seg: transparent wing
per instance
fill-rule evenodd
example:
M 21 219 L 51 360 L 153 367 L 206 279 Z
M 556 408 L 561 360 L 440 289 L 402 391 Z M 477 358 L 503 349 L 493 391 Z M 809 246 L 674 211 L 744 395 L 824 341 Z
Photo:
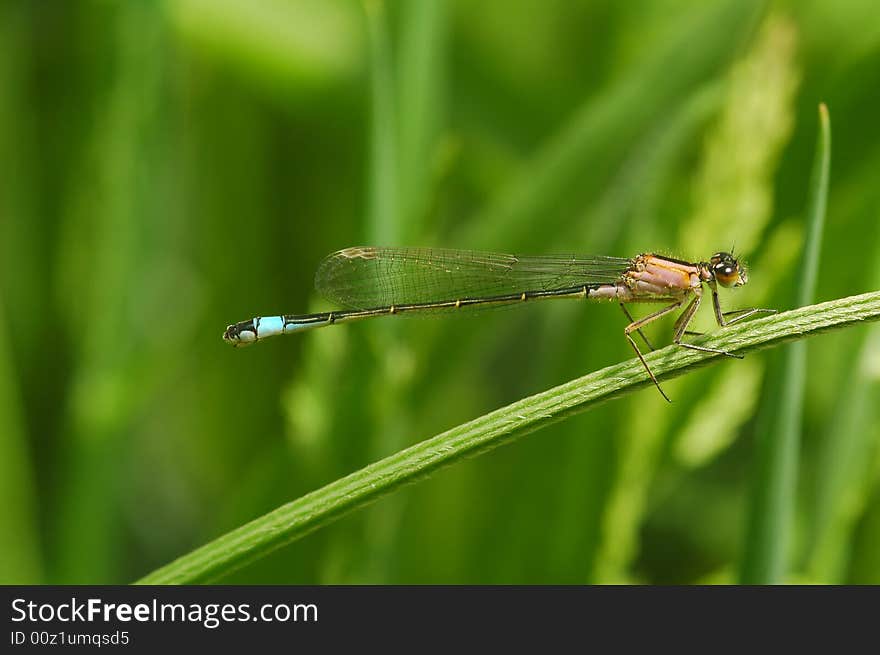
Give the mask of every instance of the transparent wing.
M 531 257 L 508 254 L 464 250 L 412 248 L 351 247 L 331 254 L 319 265 L 315 279 L 315 287 L 326 298 L 345 307 L 360 309 L 383 306 L 489 297 L 533 291 L 542 291 L 616 282 L 632 263 L 630 259 L 618 257 L 557 255 Z

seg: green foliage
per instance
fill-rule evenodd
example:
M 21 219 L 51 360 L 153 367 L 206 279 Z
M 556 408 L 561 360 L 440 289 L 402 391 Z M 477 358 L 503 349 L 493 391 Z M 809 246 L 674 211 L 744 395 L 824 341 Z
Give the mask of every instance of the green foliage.
M 723 295 L 725 306 L 800 307 L 799 288 L 820 301 L 878 290 L 880 171 L 880 33 L 871 3 L 658 2 L 262 0 L 252 3 L 171 0 L 161 3 L 8 3 L 0 6 L 0 32 L 8 54 L 0 62 L 0 158 L 5 181 L 0 207 L 0 472 L 0 582 L 115 583 L 137 579 L 181 557 L 200 566 L 165 578 L 284 583 L 435 583 L 730 582 L 743 570 L 756 522 L 768 526 L 764 544 L 789 529 L 789 546 L 775 556 L 772 574 L 750 580 L 875 583 L 880 577 L 880 451 L 878 327 L 868 324 L 797 342 L 807 352 L 804 367 L 782 380 L 789 345 L 695 370 L 664 384 L 675 403 L 667 405 L 632 365 L 619 309 L 572 302 L 447 320 L 369 321 L 234 351 L 219 339 L 225 325 L 254 314 L 317 310 L 311 282 L 316 263 L 329 251 L 364 242 L 623 255 L 651 249 L 694 260 L 734 245 L 750 263 L 750 285 Z M 801 447 L 786 487 L 787 527 L 749 498 L 758 495 L 783 386 L 802 388 L 802 410 L 792 405 Z M 497 407 L 520 408 L 542 432 L 476 459 L 422 439 L 490 423 Z M 821 253 L 805 260 L 817 120 L 818 102 L 828 103 L 835 143 Z M 409 480 L 381 467 L 415 452 L 457 463 L 229 574 L 230 569 L 319 525 Z M 559 422 L 566 410 L 528 404 L 538 397 L 560 403 L 559 385 L 575 394 L 586 376 L 607 392 L 638 381 L 642 388 Z M 384 473 L 375 490 L 336 505 L 308 505 L 365 471 Z M 707 336 L 721 342 L 786 324 L 782 315 Z M 239 549 L 209 550 L 255 520 L 263 532 Z M 662 348 L 651 362 L 681 372 L 697 354 Z M 491 439 L 508 440 L 524 431 L 513 416 Z M 297 520 L 272 521 L 292 498 Z M 671 321 L 649 335 L 667 344 Z M 715 331 L 708 311 L 695 329 Z

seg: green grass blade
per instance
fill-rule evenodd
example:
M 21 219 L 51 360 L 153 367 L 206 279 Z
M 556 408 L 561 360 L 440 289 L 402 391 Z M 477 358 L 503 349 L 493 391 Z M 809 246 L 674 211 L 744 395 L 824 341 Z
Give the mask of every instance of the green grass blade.
M 611 399 L 651 385 L 637 359 L 609 367 L 516 402 L 407 448 L 302 497 L 238 528 L 144 577 L 139 582 L 145 584 L 180 584 L 212 581 L 339 518 L 409 483 L 424 477 L 445 466 L 511 442 L 522 436 Z M 873 292 L 806 307 L 727 328 L 697 343 L 715 348 L 745 352 L 803 338 L 815 333 L 880 319 L 880 292 Z M 658 376 L 667 379 L 718 360 L 717 355 L 670 346 L 646 355 L 646 360 Z M 662 402 L 652 389 L 653 402 Z
M 786 576 L 794 514 L 797 480 L 797 467 L 801 434 L 806 368 L 806 343 L 795 343 L 785 353 L 778 406 L 772 408 L 773 420 L 769 423 L 770 429 L 761 435 L 759 443 L 757 477 L 750 514 L 741 574 L 741 582 L 751 584 L 781 583 Z M 807 232 L 798 291 L 798 304 L 803 306 L 810 302 L 815 292 L 822 235 L 827 204 L 831 141 L 829 115 L 825 104 L 819 106 L 820 125 L 807 213 Z
M 826 106 L 823 102 L 819 107 L 820 129 L 817 142 L 817 153 L 811 178 L 811 192 L 808 209 L 808 228 L 798 298 L 798 305 L 805 305 L 813 301 L 818 276 L 822 239 L 827 205 L 831 152 L 831 132 L 829 114 Z

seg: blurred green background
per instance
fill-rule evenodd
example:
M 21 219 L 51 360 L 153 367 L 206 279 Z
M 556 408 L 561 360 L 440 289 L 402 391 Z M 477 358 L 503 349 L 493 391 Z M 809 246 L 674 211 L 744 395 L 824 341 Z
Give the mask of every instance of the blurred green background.
M 406 446 L 517 399 L 631 356 L 618 308 L 571 302 L 445 319 L 373 321 L 279 339 L 245 350 L 232 349 L 219 338 L 226 324 L 259 314 L 304 312 L 328 306 L 312 291 L 312 272 L 325 253 L 356 244 L 468 247 L 527 253 L 568 252 L 626 255 L 651 250 L 695 260 L 732 246 L 749 258 L 751 284 L 723 295 L 725 305 L 792 308 L 804 233 L 803 219 L 817 131 L 817 104 L 828 102 L 833 130 L 832 178 L 817 301 L 880 288 L 880 121 L 880 19 L 872 0 L 837 2 L 530 0 L 357 2 L 346 0 L 184 0 L 95 2 L 3 2 L 0 8 L 0 452 L 0 583 L 126 583 L 258 515 Z M 719 363 L 665 384 L 672 406 L 650 387 L 433 475 L 226 578 L 233 583 L 435 583 L 734 582 L 740 575 L 756 466 L 756 441 L 772 415 L 781 348 Z M 789 581 L 880 583 L 880 329 L 875 324 L 811 339 Z M 649 333 L 667 343 L 671 320 Z

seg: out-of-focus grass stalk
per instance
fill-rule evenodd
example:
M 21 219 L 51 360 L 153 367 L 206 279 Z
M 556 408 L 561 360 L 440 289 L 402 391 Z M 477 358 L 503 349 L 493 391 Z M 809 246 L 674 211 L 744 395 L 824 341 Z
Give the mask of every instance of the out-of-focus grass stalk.
M 21 418 L 19 395 L 16 388 L 11 359 L 7 347 L 8 342 L 2 300 L 0 296 L 0 502 L 4 507 L 0 521 L 0 584 L 34 584 L 40 581 L 42 565 L 38 546 L 35 496 L 27 440 Z
M 593 373 L 504 407 L 398 452 L 275 510 L 174 561 L 139 580 L 143 584 L 181 584 L 212 581 L 353 511 L 409 483 L 424 477 L 443 467 L 511 442 L 524 435 L 610 400 L 651 384 L 638 360 L 630 360 Z M 880 319 L 880 291 L 801 308 L 773 316 L 731 326 L 695 343 L 715 348 L 743 352 L 800 339 L 815 333 Z M 715 355 L 681 348 L 673 345 L 648 354 L 645 359 L 660 379 L 669 379 L 717 359 Z
M 370 70 L 370 140 L 368 186 L 367 242 L 382 245 L 394 245 L 397 241 L 399 224 L 398 215 L 399 198 L 397 149 L 396 144 L 396 118 L 393 77 L 386 11 L 383 0 L 365 0 L 365 6 L 369 36 Z
M 0 520 L 0 584 L 35 584 L 41 581 L 43 568 L 37 528 L 37 506 L 30 450 L 24 421 L 23 394 L 12 356 L 12 348 L 17 346 L 18 362 L 29 361 L 30 343 L 13 342 L 7 315 L 8 307 L 25 307 L 28 301 L 35 304 L 44 291 L 45 263 L 35 256 L 39 222 L 33 212 L 33 132 L 29 123 L 26 71 L 27 51 L 25 42 L 26 10 L 23 6 L 4 4 L 0 9 L 0 36 L 6 55 L 0 61 L 0 86 L 3 90 L 3 101 L 0 105 L 0 168 L 3 172 L 3 191 L 0 197 L 0 338 L 0 506 L 4 507 Z M 45 321 L 47 312 L 19 312 L 20 332 L 29 340 L 38 340 L 42 335 L 35 323 Z
M 429 199 L 435 149 L 441 127 L 444 92 L 446 53 L 446 0 L 419 0 L 401 4 L 400 43 L 396 59 L 397 83 L 397 111 L 401 228 L 404 243 L 413 243 L 421 237 Z
M 366 218 L 367 242 L 382 245 L 399 245 L 403 226 L 402 199 L 406 194 L 397 122 L 405 109 L 400 106 L 401 97 L 395 94 L 395 68 L 388 23 L 388 13 L 384 0 L 365 0 L 369 42 L 370 106 L 369 124 L 370 136 L 370 157 L 367 178 L 368 213 Z M 377 354 L 376 365 L 366 372 L 365 389 L 371 411 L 369 417 L 363 417 L 371 428 L 371 451 L 385 452 L 398 450 L 401 446 L 402 431 L 407 423 L 407 412 L 398 410 L 396 417 L 393 408 L 406 406 L 401 397 L 400 377 L 395 374 L 392 353 L 401 352 L 401 347 L 391 338 L 398 326 L 389 322 L 375 328 L 371 345 Z M 352 583 L 388 578 L 393 567 L 395 538 L 402 509 L 400 497 L 375 509 L 366 514 L 363 541 L 360 545 L 362 565 Z
M 771 428 L 759 437 L 756 475 L 741 573 L 741 582 L 753 584 L 770 584 L 784 582 L 787 573 L 797 487 L 797 468 L 802 425 L 806 368 L 806 343 L 793 343 L 785 353 L 778 406 L 764 408 L 764 412 L 772 412 L 773 419 L 765 424 Z M 810 302 L 815 292 L 827 202 L 831 149 L 830 124 L 827 107 L 822 103 L 819 108 L 819 131 L 807 211 L 807 231 L 798 283 L 797 304 L 803 307 Z

